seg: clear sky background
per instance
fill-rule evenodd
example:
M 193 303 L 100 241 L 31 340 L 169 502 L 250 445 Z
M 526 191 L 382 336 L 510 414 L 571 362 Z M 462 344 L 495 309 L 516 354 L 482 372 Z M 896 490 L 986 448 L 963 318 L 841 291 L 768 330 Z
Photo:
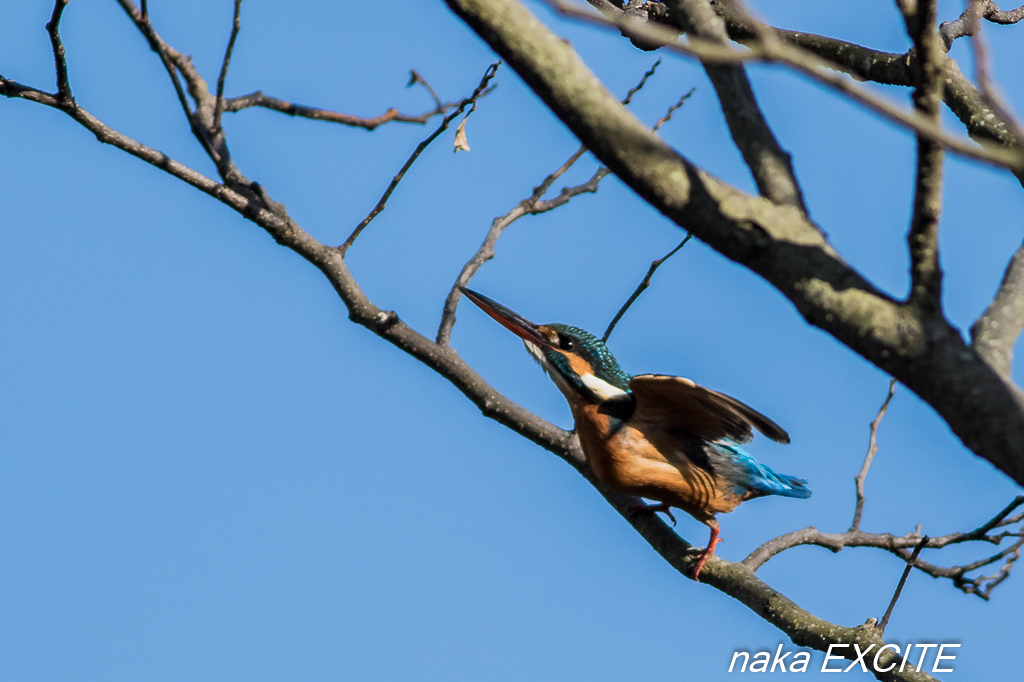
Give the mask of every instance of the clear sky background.
M 321 273 L 213 199 L 97 140 L 62 114 L 29 102 L 4 100 L 0 109 L 0 677 L 15 682 L 66 680 L 724 680 L 733 650 L 797 650 L 783 635 L 730 597 L 677 575 L 569 466 L 481 415 L 448 382 L 354 324 Z M 793 444 L 754 443 L 752 453 L 778 470 L 810 479 L 811 500 L 762 498 L 722 518 L 722 557 L 737 561 L 772 536 L 810 525 L 843 532 L 853 516 L 853 482 L 889 378 L 802 320 L 787 301 L 757 277 L 694 240 L 664 266 L 609 343 L 627 372 L 673 372 L 739 397 L 788 428 Z M 577 148 L 576 140 L 505 67 L 466 127 L 472 152 L 453 154 L 451 131 L 426 152 L 347 258 L 372 301 L 432 337 L 445 295 L 495 216 L 505 213 Z M 391 106 L 416 114 L 431 106 L 424 90 L 404 87 L 414 67 L 448 100 L 469 94 L 494 56 L 442 3 L 287 3 L 247 0 L 226 93 L 233 96 L 259 89 L 284 99 L 370 117 Z M 892 295 L 905 296 L 914 145 L 912 136 L 782 68 L 754 66 L 749 70 L 766 115 L 793 159 L 813 216 L 851 263 Z M 653 261 L 679 242 L 683 233 L 609 176 L 598 193 L 510 227 L 473 286 L 538 322 L 567 322 L 600 333 Z M 224 117 L 234 159 L 318 239 L 337 245 L 366 214 L 414 147 L 433 128 L 392 124 L 370 132 L 252 109 Z M 946 533 L 980 526 L 1018 493 L 1011 481 L 966 450 L 931 409 L 901 386 L 881 427 L 863 524 L 867 531 Z M 192 138 L 160 62 L 113 0 L 75 1 L 61 24 L 74 95 L 105 123 L 211 176 L 215 172 Z M 994 293 L 1007 260 L 1021 242 L 1024 194 L 1013 176 L 953 157 L 948 164 L 941 243 L 948 317 L 965 331 Z M 1023 575 L 1014 574 L 987 603 L 919 573 L 912 575 L 886 634 L 891 642 L 962 642 L 950 679 L 1018 680 Z M 760 577 L 818 616 L 851 627 L 883 613 L 904 565 L 881 550 L 791 549 L 759 570 Z M 698 88 L 662 134 L 693 161 L 741 188 L 753 188 L 702 70 L 692 62 L 667 54 L 658 74 L 635 99 L 635 113 L 652 124 L 685 91 Z M 452 340 L 459 353 L 501 392 L 564 428 L 573 425 L 563 398 L 511 335 L 470 305 L 462 306 Z M 754 3 L 770 22 L 900 52 L 909 46 L 893 3 L 774 0 Z M 155 27 L 214 83 L 231 22 L 230 1 L 153 1 Z M 53 67 L 45 27 L 51 3 L 4 2 L 0 24 L 0 74 L 53 90 Z M 559 20 L 539 4 L 530 7 L 570 41 L 613 91 L 623 95 L 656 60 L 609 32 Z M 998 79 L 1015 110 L 1024 112 L 1024 27 L 985 27 Z M 929 561 L 963 564 L 992 547 L 925 551 Z M 705 544 L 707 529 L 684 515 L 676 530 L 694 544 Z M 587 157 L 554 189 L 588 179 L 596 164 Z M 957 43 L 952 54 L 970 74 L 968 45 Z M 943 2 L 942 17 L 955 18 L 963 4 Z M 910 91 L 878 88 L 905 103 Z

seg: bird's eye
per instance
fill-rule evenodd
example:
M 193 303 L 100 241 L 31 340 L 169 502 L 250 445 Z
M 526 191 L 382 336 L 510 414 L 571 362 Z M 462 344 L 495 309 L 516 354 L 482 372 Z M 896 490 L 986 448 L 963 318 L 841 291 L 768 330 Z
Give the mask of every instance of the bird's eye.
M 569 337 L 561 336 L 559 342 L 559 346 L 562 350 L 569 351 L 573 350 L 574 346 L 573 340 Z

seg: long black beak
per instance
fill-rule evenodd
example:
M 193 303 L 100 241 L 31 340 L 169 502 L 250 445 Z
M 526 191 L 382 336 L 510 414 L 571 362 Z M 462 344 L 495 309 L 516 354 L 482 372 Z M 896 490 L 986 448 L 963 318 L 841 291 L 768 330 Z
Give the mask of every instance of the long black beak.
M 530 321 L 508 308 L 485 296 L 465 287 L 460 286 L 460 290 L 473 302 L 485 312 L 505 327 L 520 337 L 541 347 L 551 347 L 552 343 L 541 333 L 538 325 Z

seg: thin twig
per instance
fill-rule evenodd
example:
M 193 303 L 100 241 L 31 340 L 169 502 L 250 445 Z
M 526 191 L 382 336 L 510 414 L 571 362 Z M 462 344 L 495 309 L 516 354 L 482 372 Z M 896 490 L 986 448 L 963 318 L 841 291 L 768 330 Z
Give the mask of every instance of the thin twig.
M 240 28 L 240 9 L 242 0 L 235 0 L 232 29 L 223 60 L 217 84 L 216 99 L 214 115 L 212 126 L 213 131 L 218 131 L 221 126 L 221 119 L 224 108 L 223 92 L 230 62 L 234 47 Z
M 452 120 L 462 113 L 466 107 L 472 105 L 474 111 L 477 99 L 489 92 L 488 84 L 494 76 L 501 62 L 495 62 L 489 66 L 477 87 L 469 98 L 463 100 L 452 113 L 446 115 L 436 130 L 419 144 L 393 179 L 376 205 L 366 217 L 360 222 L 343 244 L 337 247 L 338 251 L 343 256 L 362 232 L 379 213 L 383 211 L 389 198 L 406 173 L 424 150 L 439 136 L 448 128 Z
M 422 114 L 414 115 L 400 113 L 396 108 L 389 108 L 382 114 L 374 117 L 366 118 L 319 108 L 301 105 L 267 95 L 260 90 L 246 95 L 225 100 L 224 112 L 234 113 L 252 107 L 267 108 L 287 115 L 335 123 L 348 126 L 361 128 L 372 131 L 384 123 L 397 122 L 424 125 L 436 116 L 460 105 L 461 101 L 444 103 L 440 108 L 434 108 Z
M 684 239 L 675 247 L 663 257 L 652 262 L 646 275 L 614 317 L 602 337 L 602 342 L 607 342 L 610 335 L 619 321 L 625 313 L 644 291 L 650 286 L 652 277 L 656 270 L 667 260 L 682 248 L 692 237 L 692 233 L 688 233 Z
M 543 195 L 557 179 L 573 165 L 586 151 L 586 147 L 582 147 L 557 170 L 549 175 L 541 184 L 534 188 L 533 194 L 520 202 L 509 212 L 492 220 L 492 224 L 482 244 L 473 256 L 462 268 L 451 290 L 446 298 L 435 342 L 444 347 L 450 346 L 451 332 L 455 322 L 455 314 L 461 295 L 461 286 L 466 286 L 482 265 L 494 257 L 494 247 L 504 230 L 524 215 L 535 215 L 553 210 L 567 203 L 574 197 L 586 193 L 596 193 L 600 180 L 610 173 L 607 168 L 599 167 L 587 182 L 571 187 L 563 187 L 559 195 L 549 200 L 540 199 Z
M 178 52 L 164 42 L 151 24 L 148 12 L 142 14 L 130 0 L 117 0 L 149 43 L 152 50 L 157 54 L 165 68 L 171 80 L 180 104 L 194 134 L 199 137 L 204 146 L 204 151 L 211 152 L 208 145 L 199 134 L 200 128 L 195 120 L 194 113 L 188 102 L 187 95 L 179 77 L 176 58 L 180 56 Z
M 657 131 L 666 123 L 670 121 L 675 111 L 679 109 L 695 92 L 696 88 L 694 87 L 680 98 L 676 103 L 669 107 L 665 115 L 660 118 L 654 125 L 652 128 L 653 131 Z
M 55 63 L 57 94 L 57 98 L 63 106 L 69 107 L 74 105 L 74 101 L 69 82 L 65 50 L 59 34 L 59 26 L 64 9 L 67 7 L 69 0 L 56 0 L 53 9 L 50 21 L 45 25 L 49 35 Z
M 929 538 L 926 534 L 917 545 L 908 561 L 884 616 L 877 626 L 880 633 L 884 632 L 894 608 L 900 596 L 910 572 L 914 566 L 921 551 L 928 542 Z
M 644 73 L 637 85 L 630 89 L 625 97 L 621 100 L 623 105 L 626 106 L 630 104 L 634 95 L 641 90 L 642 90 L 648 79 L 653 76 L 663 60 L 659 58 L 654 62 L 649 70 Z
M 442 113 L 444 106 L 437 93 L 425 78 L 414 69 L 410 70 L 410 81 L 408 82 L 406 87 L 410 87 L 415 84 L 420 84 L 426 89 L 434 101 L 435 103 L 435 112 Z
M 887 395 L 875 418 L 870 425 L 870 434 L 868 450 L 860 472 L 855 476 L 856 498 L 855 514 L 849 531 L 858 531 L 860 527 L 863 508 L 865 500 L 864 493 L 864 483 L 870 467 L 878 449 L 876 440 L 878 428 L 890 402 L 893 397 L 897 379 L 892 378 L 890 382 Z

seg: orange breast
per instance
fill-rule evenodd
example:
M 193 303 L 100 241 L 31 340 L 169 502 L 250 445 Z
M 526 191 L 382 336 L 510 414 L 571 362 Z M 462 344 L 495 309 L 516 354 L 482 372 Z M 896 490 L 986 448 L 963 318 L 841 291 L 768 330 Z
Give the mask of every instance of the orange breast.
M 634 426 L 627 424 L 612 432 L 609 416 L 600 413 L 596 405 L 580 404 L 572 406 L 580 443 L 595 476 L 614 490 L 662 502 L 681 509 L 703 522 L 713 519 L 715 514 L 732 511 L 743 499 L 730 492 L 725 481 L 719 477 L 693 464 L 679 448 L 673 446 L 673 439 L 664 437 L 660 434 L 648 434 L 643 431 L 644 425 Z

